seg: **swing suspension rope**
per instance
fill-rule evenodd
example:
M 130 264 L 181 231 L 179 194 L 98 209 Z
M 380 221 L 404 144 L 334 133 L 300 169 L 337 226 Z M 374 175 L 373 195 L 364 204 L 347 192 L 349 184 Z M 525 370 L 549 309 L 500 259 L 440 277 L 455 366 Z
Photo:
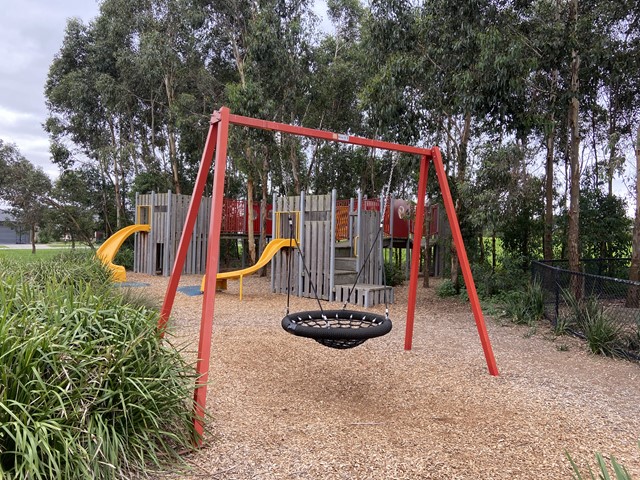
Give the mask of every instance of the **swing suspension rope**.
M 384 316 L 372 313 L 347 310 L 346 307 L 355 288 L 358 280 L 378 240 L 383 229 L 387 198 L 389 194 L 393 171 L 397 162 L 397 155 L 392 162 L 389 179 L 383 191 L 383 197 L 380 212 L 381 217 L 378 231 L 365 259 L 348 294 L 347 299 L 341 310 L 324 310 L 319 298 L 316 286 L 311 280 L 311 274 L 306 265 L 303 253 L 298 245 L 298 254 L 319 307 L 319 311 L 310 311 L 295 313 L 289 313 L 290 306 L 291 276 L 293 255 L 289 254 L 287 265 L 288 274 L 287 287 L 287 303 L 285 315 L 282 321 L 282 327 L 288 332 L 295 335 L 310 338 L 327 347 L 339 349 L 354 348 L 369 339 L 385 335 L 392 329 L 392 323 L 389 317 L 385 272 L 382 266 L 382 275 L 384 291 L 385 312 Z M 290 243 L 293 244 L 293 221 L 289 216 Z

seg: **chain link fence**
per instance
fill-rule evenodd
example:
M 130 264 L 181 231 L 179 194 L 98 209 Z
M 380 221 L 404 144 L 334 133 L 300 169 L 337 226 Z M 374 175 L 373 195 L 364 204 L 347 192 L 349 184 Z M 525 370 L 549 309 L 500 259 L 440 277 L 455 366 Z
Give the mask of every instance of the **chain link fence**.
M 640 360 L 640 283 L 598 274 L 572 271 L 565 268 L 566 262 L 561 261 L 545 262 L 534 261 L 531 266 L 532 280 L 540 285 L 543 293 L 545 315 L 558 333 L 568 333 L 581 337 L 587 341 L 591 350 L 608 355 L 615 355 Z M 586 272 L 601 272 L 621 274 L 628 273 L 629 259 L 605 259 L 598 261 L 584 261 L 583 265 Z

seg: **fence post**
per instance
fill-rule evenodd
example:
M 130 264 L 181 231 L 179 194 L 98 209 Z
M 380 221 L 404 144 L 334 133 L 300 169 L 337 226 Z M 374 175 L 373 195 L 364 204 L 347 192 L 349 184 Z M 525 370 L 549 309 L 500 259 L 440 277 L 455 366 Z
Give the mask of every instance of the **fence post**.
M 559 313 L 560 292 L 559 279 L 559 269 L 554 268 L 554 273 L 555 295 L 555 315 L 552 324 L 554 327 L 558 325 L 557 324 Z

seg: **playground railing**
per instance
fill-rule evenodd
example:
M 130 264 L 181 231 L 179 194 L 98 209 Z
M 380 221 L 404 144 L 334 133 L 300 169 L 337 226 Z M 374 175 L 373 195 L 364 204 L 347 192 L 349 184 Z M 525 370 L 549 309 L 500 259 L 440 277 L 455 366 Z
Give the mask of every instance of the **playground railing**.
M 581 272 L 576 272 L 555 266 L 563 262 L 542 262 L 534 261 L 531 265 L 532 279 L 540 284 L 543 291 L 545 316 L 556 329 L 566 330 L 570 333 L 583 338 L 588 338 L 591 332 L 598 329 L 611 337 L 610 344 L 613 351 L 629 358 L 640 360 L 640 282 Z M 585 262 L 586 268 L 594 268 L 595 262 Z
M 349 239 L 349 218 L 350 200 L 336 200 L 336 240 L 338 241 L 342 240 Z

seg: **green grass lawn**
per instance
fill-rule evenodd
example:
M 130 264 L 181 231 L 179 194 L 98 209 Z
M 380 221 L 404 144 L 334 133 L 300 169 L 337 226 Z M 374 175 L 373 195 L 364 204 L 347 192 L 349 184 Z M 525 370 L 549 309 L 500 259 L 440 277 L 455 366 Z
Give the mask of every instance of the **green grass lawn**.
M 36 247 L 36 253 L 32 255 L 31 249 L 15 249 L 5 248 L 0 250 L 0 258 L 14 259 L 18 261 L 27 263 L 28 262 L 51 259 L 61 253 L 70 250 L 70 248 L 53 248 L 41 249 Z

